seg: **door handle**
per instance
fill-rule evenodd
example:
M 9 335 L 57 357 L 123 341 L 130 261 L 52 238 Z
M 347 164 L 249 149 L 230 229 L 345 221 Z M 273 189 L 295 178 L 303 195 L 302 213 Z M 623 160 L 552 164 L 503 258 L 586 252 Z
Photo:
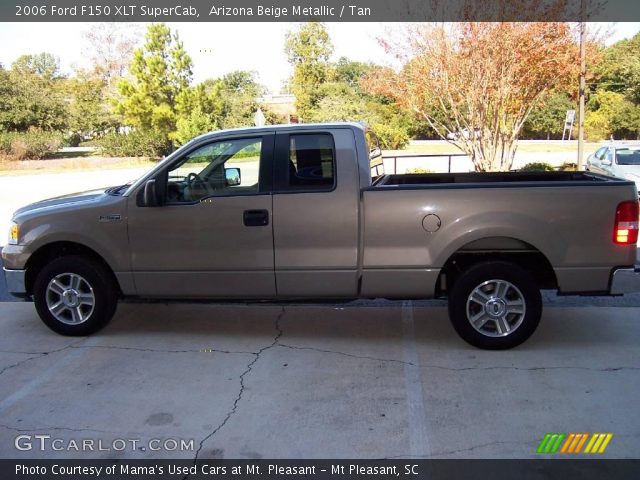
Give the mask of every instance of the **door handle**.
M 269 214 L 268 210 L 245 210 L 243 214 L 243 222 L 245 226 L 267 226 L 269 223 Z

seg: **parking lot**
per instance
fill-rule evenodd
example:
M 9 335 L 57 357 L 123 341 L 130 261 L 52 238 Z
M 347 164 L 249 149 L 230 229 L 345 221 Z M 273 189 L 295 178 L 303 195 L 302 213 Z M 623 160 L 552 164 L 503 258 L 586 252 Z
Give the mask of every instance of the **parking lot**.
M 480 351 L 464 344 L 453 331 L 439 302 L 395 302 L 375 301 L 332 305 L 121 304 L 113 321 L 103 332 L 88 338 L 67 338 L 51 333 L 38 319 L 31 302 L 0 302 L 0 458 L 15 458 L 355 458 L 418 457 L 451 458 L 530 458 L 546 432 L 611 432 L 615 435 L 604 455 L 611 458 L 637 458 L 640 452 L 637 400 L 640 389 L 640 307 L 576 307 L 547 305 L 541 326 L 532 339 L 515 350 L 499 352 Z M 169 452 L 152 450 L 167 439 L 192 441 L 192 448 Z M 100 443 L 105 450 L 80 451 L 67 448 L 85 438 Z M 42 451 L 34 435 L 50 435 L 62 450 L 54 451 L 48 443 Z M 16 450 L 15 441 L 20 434 L 23 449 L 30 441 L 31 450 Z M 121 450 L 122 440 L 139 442 Z
M 640 293 L 617 298 L 560 297 L 546 291 L 544 316 L 535 336 L 515 350 L 500 352 L 479 351 L 460 340 L 448 322 L 445 301 L 392 302 L 381 300 L 331 304 L 121 304 L 110 326 L 90 338 L 68 338 L 52 333 L 39 321 L 32 303 L 13 301 L 0 275 L 0 458 L 412 458 L 535 458 L 537 445 L 547 432 L 611 432 L 614 436 L 603 457 L 637 459 L 640 455 L 640 421 L 637 414 L 640 385 Z M 77 450 L 84 441 L 92 442 L 93 448 Z M 174 439 L 187 447 L 174 449 Z

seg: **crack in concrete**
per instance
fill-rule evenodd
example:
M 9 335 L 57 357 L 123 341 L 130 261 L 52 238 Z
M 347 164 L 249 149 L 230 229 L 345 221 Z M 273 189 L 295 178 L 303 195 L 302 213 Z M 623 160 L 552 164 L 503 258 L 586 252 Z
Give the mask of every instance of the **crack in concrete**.
M 171 350 L 147 348 L 129 347 L 109 345 L 77 345 L 77 341 L 76 344 L 71 344 L 59 349 L 43 352 L 28 352 L 0 350 L 0 353 L 32 355 L 32 357 L 19 361 L 0 370 L 0 375 L 9 369 L 14 368 L 26 362 L 68 349 L 103 349 L 126 350 L 145 352 L 164 353 L 216 353 L 227 354 L 250 355 L 254 355 L 258 352 L 248 351 L 238 351 L 224 350 L 212 348 L 177 350 Z
M 126 350 L 145 352 L 164 353 L 212 353 L 233 354 L 254 355 L 258 352 L 246 351 L 232 351 L 209 348 L 196 349 L 176 350 L 171 350 L 147 348 L 130 347 L 107 345 L 87 345 L 85 346 L 81 345 L 79 346 L 74 346 L 71 348 L 86 349 L 90 349 L 94 348 L 103 349 Z
M 33 355 L 33 356 L 26 359 L 21 360 L 13 364 L 9 365 L 5 367 L 0 370 L 0 375 L 13 368 L 20 366 L 25 363 L 29 362 L 36 359 L 42 358 L 51 354 L 61 352 L 74 347 L 75 344 L 85 341 L 87 339 L 82 339 L 61 348 L 43 352 L 23 353 L 22 354 Z M 13 353 L 20 354 L 22 352 L 2 352 L 5 353 Z
M 199 446 L 194 456 L 193 464 L 195 465 L 203 448 L 205 443 L 224 427 L 230 419 L 237 411 L 240 400 L 241 401 L 245 388 L 245 377 L 252 371 L 253 367 L 261 357 L 262 353 L 276 346 L 283 334 L 283 331 L 280 325 L 280 322 L 286 312 L 285 307 L 281 306 L 281 311 L 276 318 L 275 323 L 276 334 L 272 343 L 253 353 L 254 357 L 252 361 L 248 363 L 247 367 L 239 377 L 240 383 L 240 390 L 234 401 L 231 409 L 220 424 L 216 427 L 206 436 L 200 441 Z M 189 479 L 189 474 L 183 477 L 183 480 Z
M 19 428 L 4 424 L 0 424 L 0 428 L 2 428 L 16 432 L 32 432 L 55 431 L 68 431 L 80 433 L 85 432 L 100 433 L 118 435 L 133 434 L 140 435 L 136 432 L 119 432 L 115 431 L 101 430 L 89 428 L 78 428 L 64 427 L 48 426 L 36 428 Z
M 322 353 L 339 355 L 357 359 L 368 360 L 389 363 L 396 363 L 402 365 L 408 365 L 428 369 L 439 369 L 449 371 L 493 370 L 499 369 L 529 371 L 564 369 L 569 369 L 604 372 L 627 370 L 640 370 L 640 367 L 609 367 L 599 368 L 575 366 L 520 367 L 514 366 L 454 367 L 449 367 L 440 365 L 426 364 L 418 364 L 397 359 L 381 358 L 363 355 L 358 355 L 345 352 L 318 348 L 314 347 L 299 346 L 290 344 L 278 343 L 279 347 L 297 350 L 307 350 Z

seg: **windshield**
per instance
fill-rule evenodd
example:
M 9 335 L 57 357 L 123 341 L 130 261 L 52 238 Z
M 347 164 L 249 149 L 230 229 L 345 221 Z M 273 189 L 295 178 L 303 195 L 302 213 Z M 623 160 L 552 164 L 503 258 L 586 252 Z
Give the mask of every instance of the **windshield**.
M 624 148 L 622 149 L 616 149 L 616 157 L 618 165 L 640 165 L 640 149 L 634 149 Z

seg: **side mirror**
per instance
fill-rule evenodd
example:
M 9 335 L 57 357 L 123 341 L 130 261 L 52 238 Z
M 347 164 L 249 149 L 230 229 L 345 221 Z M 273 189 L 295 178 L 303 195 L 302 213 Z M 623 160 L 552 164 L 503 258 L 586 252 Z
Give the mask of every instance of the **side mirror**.
M 239 168 L 224 168 L 226 184 L 228 186 L 236 186 L 241 184 L 241 173 Z
M 604 166 L 610 166 L 612 165 L 612 161 L 608 159 L 603 159 L 601 163 Z
M 150 179 L 145 183 L 143 196 L 143 200 L 144 206 L 149 207 L 157 206 L 159 204 L 157 196 L 156 183 L 156 179 Z

